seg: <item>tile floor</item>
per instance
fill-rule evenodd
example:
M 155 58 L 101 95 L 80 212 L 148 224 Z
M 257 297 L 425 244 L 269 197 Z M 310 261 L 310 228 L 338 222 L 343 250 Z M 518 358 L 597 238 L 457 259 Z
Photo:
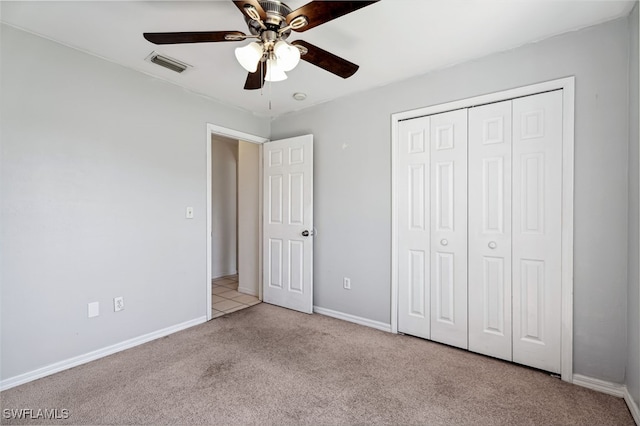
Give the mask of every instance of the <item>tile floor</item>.
M 233 276 L 221 277 L 212 281 L 212 318 L 216 318 L 226 314 L 240 310 L 254 305 L 261 302 L 257 297 L 241 293 L 237 291 L 238 287 L 238 275 Z

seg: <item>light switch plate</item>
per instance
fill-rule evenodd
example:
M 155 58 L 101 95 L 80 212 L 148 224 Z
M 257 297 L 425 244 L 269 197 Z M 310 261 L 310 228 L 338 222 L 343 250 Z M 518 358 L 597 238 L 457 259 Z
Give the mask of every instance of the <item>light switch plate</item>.
M 344 277 L 343 280 L 343 288 L 347 290 L 350 290 L 351 288 L 351 282 L 350 278 L 346 277 Z
M 193 219 L 194 217 L 194 211 L 193 207 L 186 207 L 186 218 L 189 219 Z
M 99 316 L 99 302 L 92 302 L 88 304 L 88 317 L 90 318 Z

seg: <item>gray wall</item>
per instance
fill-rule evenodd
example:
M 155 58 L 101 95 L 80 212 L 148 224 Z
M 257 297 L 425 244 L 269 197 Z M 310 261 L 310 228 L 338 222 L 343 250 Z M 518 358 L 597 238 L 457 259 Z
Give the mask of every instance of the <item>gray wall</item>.
M 216 278 L 236 274 L 238 270 L 238 254 L 237 249 L 238 245 L 237 218 L 238 190 L 237 184 L 238 180 L 238 141 L 214 135 L 212 139 L 212 278 Z
M 270 122 L 189 93 L 178 87 L 3 25 L 1 31 L 1 182 L 2 220 L 0 226 L 1 374 L 3 379 L 206 315 L 206 122 L 212 123 L 268 138 Z M 101 316 L 87 319 L 87 302 L 100 301 Z M 126 308 L 117 314 L 112 311 L 112 297 L 124 295 Z M 195 219 L 185 220 L 185 206 L 194 206 Z
M 630 53 L 629 94 L 630 98 L 629 143 L 629 245 L 628 276 L 629 280 L 628 295 L 628 353 L 626 377 L 626 382 L 628 389 L 636 404 L 640 406 L 640 321 L 639 266 L 640 262 L 639 245 L 639 226 L 640 222 L 639 211 L 639 198 L 640 194 L 639 181 L 639 93 L 639 58 L 638 3 L 629 17 L 630 27 Z
M 394 113 L 572 75 L 576 75 L 575 168 L 575 215 L 574 372 L 618 383 L 625 381 L 627 334 L 627 313 L 628 117 L 628 20 L 625 18 L 456 66 L 281 117 L 272 121 L 272 140 L 312 132 L 315 140 L 315 185 L 314 214 L 319 234 L 315 242 L 314 279 L 315 305 L 386 323 L 390 323 L 390 238 L 391 228 L 390 115 Z M 352 277 L 352 291 L 342 290 L 342 276 Z

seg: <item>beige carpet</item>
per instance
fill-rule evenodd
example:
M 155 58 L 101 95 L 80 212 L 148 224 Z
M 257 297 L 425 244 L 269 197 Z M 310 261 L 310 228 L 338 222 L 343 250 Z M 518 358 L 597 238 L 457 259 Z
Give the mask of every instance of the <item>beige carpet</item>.
M 5 391 L 0 394 L 2 408 L 68 409 L 68 420 L 31 422 L 55 424 L 361 424 L 476 424 L 543 425 L 560 424 L 597 425 L 634 425 L 624 400 L 565 383 L 541 372 L 412 337 L 391 334 L 319 315 L 305 315 L 263 303 L 219 318 L 204 324 L 76 368 Z M 1 418 L 1 423 L 21 423 Z

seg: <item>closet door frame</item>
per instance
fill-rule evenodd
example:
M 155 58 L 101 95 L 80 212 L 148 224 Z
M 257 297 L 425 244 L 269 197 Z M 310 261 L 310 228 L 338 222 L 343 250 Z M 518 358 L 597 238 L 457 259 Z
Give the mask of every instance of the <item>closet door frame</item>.
M 391 154 L 392 158 L 391 176 L 392 182 L 392 239 L 391 262 L 391 332 L 398 333 L 398 206 L 397 198 L 398 192 L 396 179 L 399 138 L 399 125 L 401 121 L 439 113 L 478 106 L 556 90 L 562 90 L 563 103 L 562 108 L 562 138 L 563 142 L 562 151 L 562 256 L 561 289 L 562 297 L 561 320 L 561 379 L 568 382 L 573 382 L 573 236 L 574 226 L 573 222 L 574 176 L 574 133 L 575 77 L 569 77 L 530 85 L 460 100 L 392 114 L 391 119 L 392 133 L 391 138 L 392 150 Z

